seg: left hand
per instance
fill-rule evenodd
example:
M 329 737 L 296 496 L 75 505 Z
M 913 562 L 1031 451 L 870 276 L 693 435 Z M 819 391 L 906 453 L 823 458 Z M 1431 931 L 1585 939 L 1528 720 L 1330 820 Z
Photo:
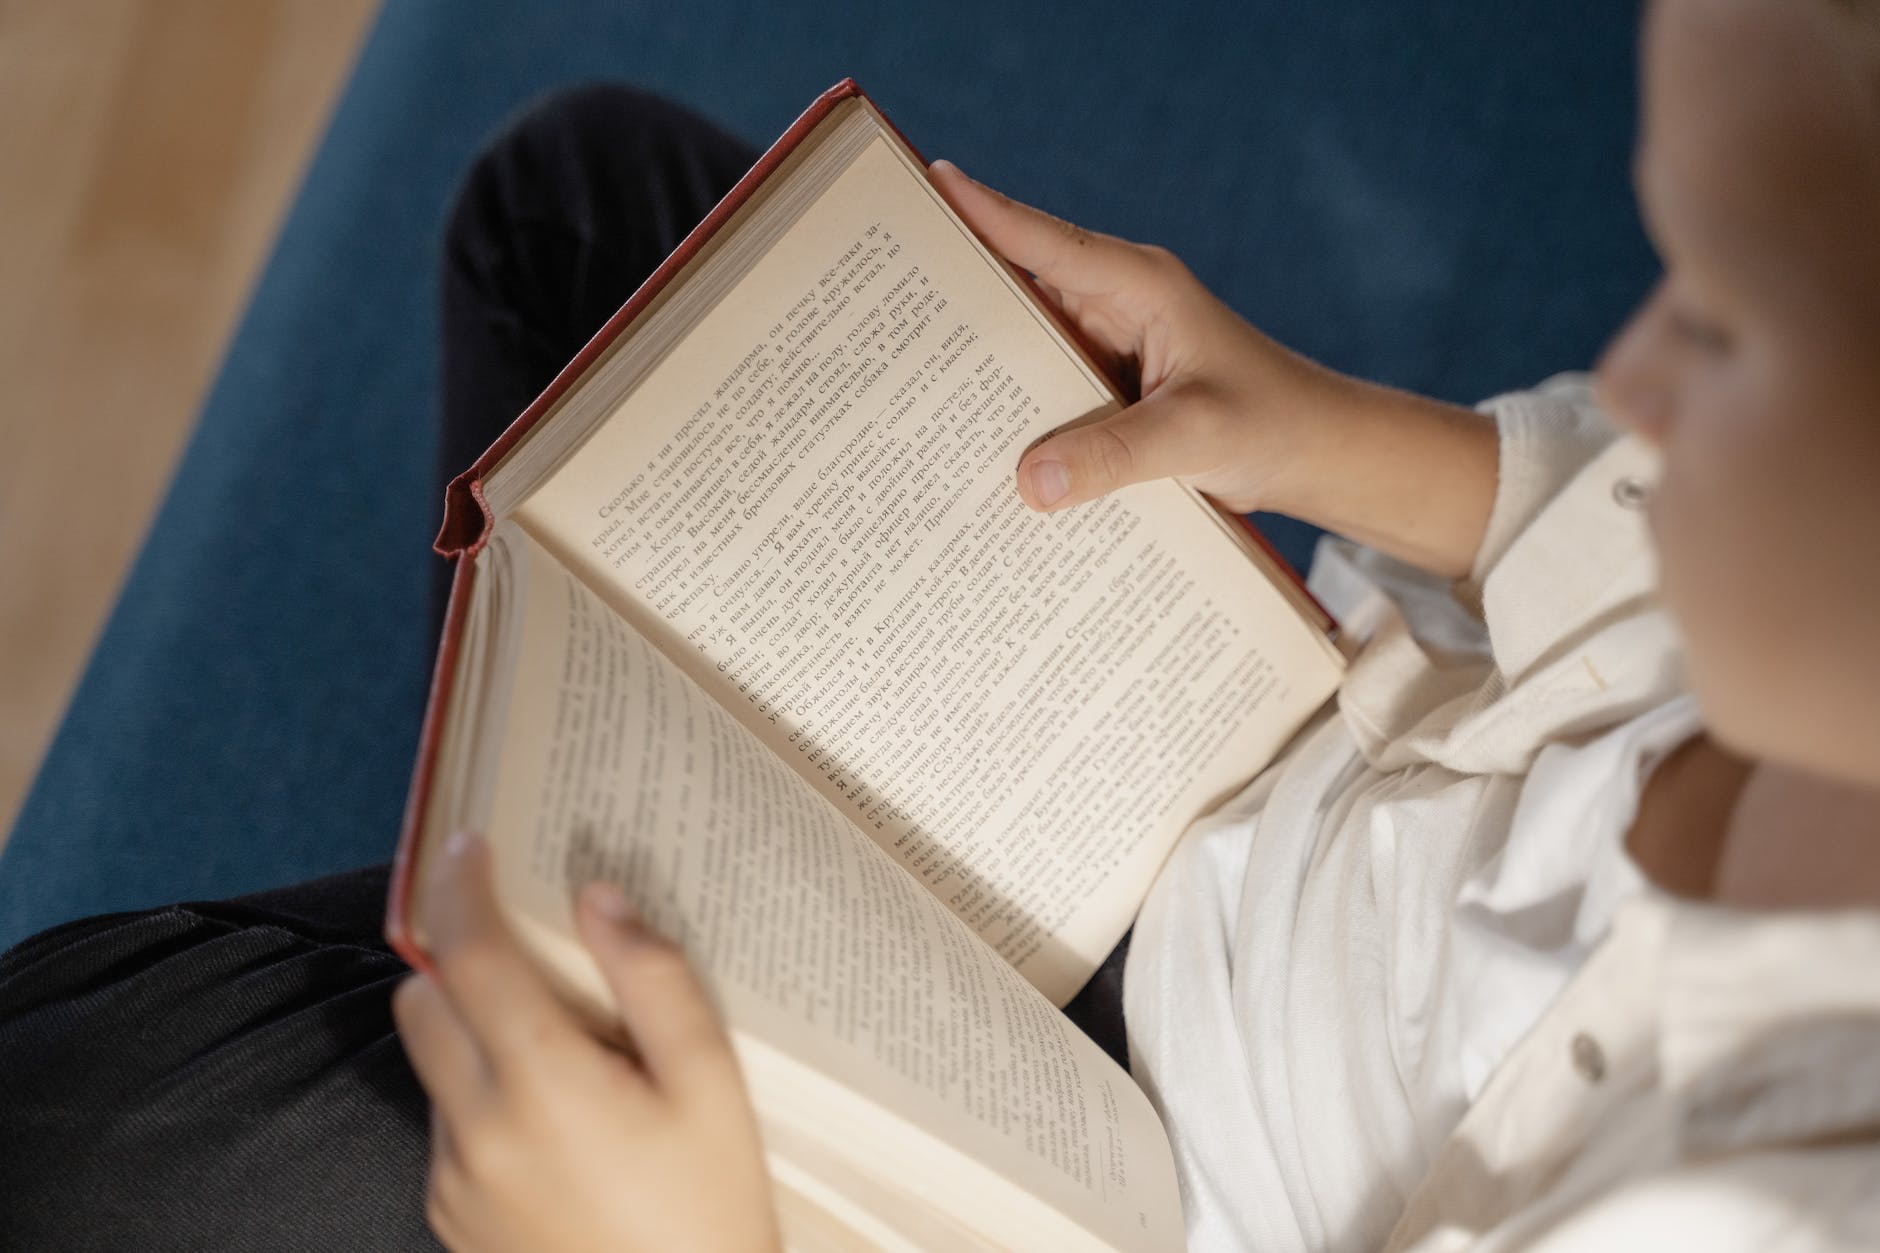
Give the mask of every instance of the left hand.
M 1286 512 L 1449 578 L 1468 574 L 1479 549 L 1498 483 L 1499 439 L 1495 422 L 1481 413 L 1338 374 L 1274 342 L 1219 300 L 1169 251 L 1078 228 L 976 182 L 946 161 L 929 166 L 933 184 L 992 251 L 1033 274 L 1046 295 L 1120 376 L 1138 381 L 1141 397 L 1114 414 L 1052 434 L 1026 450 L 1016 468 L 1016 488 L 1030 508 L 1055 510 L 1091 500 L 1128 484 L 1174 476 L 1236 512 L 1264 509 Z
M 431 868 L 423 908 L 438 974 L 408 977 L 393 996 L 393 1011 L 410 1061 L 432 1100 L 433 1154 L 426 1216 L 439 1238 L 455 1251 L 772 1250 L 779 1241 L 759 1135 L 730 1043 L 697 977 L 679 950 L 644 928 L 612 885 L 589 885 L 577 903 L 577 927 L 615 995 L 636 1060 L 597 1038 L 552 992 L 524 955 L 498 912 L 491 886 L 488 850 L 480 839 L 457 837 Z

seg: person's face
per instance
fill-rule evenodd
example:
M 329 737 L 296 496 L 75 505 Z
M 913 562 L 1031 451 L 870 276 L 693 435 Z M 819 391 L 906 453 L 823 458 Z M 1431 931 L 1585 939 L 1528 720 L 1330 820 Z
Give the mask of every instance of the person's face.
M 1665 265 L 1664 279 L 1607 350 L 1599 368 L 1599 394 L 1608 412 L 1662 450 L 1663 472 L 1648 509 L 1660 560 L 1663 596 L 1687 643 L 1690 679 L 1714 736 L 1743 753 L 1844 778 L 1880 783 L 1880 48 L 1864 42 L 1880 29 L 1880 17 L 1855 19 L 1825 0 L 1654 0 L 1645 29 L 1643 120 L 1635 170 L 1642 211 Z

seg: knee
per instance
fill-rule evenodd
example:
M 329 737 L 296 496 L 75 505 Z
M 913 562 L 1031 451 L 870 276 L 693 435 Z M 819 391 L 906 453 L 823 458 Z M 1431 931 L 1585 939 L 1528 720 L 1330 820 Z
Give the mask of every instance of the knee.
M 633 136 L 659 132 L 690 110 L 654 92 L 625 83 L 587 83 L 558 88 L 534 99 L 513 115 L 487 147 L 486 155 L 512 149 L 600 146 Z
M 83 1231 L 87 1210 L 115 1222 L 110 1173 L 101 1163 L 124 1138 L 119 1124 L 137 1125 L 137 1097 L 156 1085 L 150 1036 L 164 1014 L 163 997 L 150 998 L 147 971 L 188 946 L 187 928 L 152 914 L 86 919 L 39 934 L 0 957 L 0 1127 L 0 1228 L 26 1248 L 57 1248 L 57 1233 L 76 1221 Z M 134 1176 L 140 1163 L 119 1162 Z
M 412 1227 L 423 1166 L 425 1105 L 391 1027 L 388 997 L 402 967 L 391 954 L 309 941 L 276 927 L 236 925 L 177 908 L 87 920 L 43 934 L 0 958 L 0 1225 L 9 1248 L 64 1248 L 75 1232 L 88 1234 L 72 1248 L 141 1243 L 185 1248 L 182 1229 L 200 1215 L 191 1198 L 207 1183 L 259 1173 L 283 1186 L 356 1174 L 361 1188 L 373 1177 L 396 1178 L 400 1189 L 384 1198 L 387 1214 Z M 204 1238 L 198 1248 L 243 1247 L 232 1227 L 221 1241 Z M 318 1212 L 319 1196 L 298 1196 L 300 1212 Z
M 742 150 L 743 144 L 697 112 L 652 92 L 624 84 L 586 84 L 556 90 L 524 107 L 481 149 L 459 186 L 446 233 L 454 248 L 469 238 L 515 239 L 517 222 L 566 223 L 571 233 L 582 234 L 601 224 L 640 221 L 636 204 L 656 183 L 650 176 L 728 149 Z

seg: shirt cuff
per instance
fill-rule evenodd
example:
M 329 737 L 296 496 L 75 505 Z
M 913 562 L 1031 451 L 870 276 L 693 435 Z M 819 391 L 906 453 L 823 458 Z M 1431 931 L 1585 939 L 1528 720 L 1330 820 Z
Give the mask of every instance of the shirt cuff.
M 1582 371 L 1555 375 L 1532 389 L 1508 393 L 1483 401 L 1476 409 L 1495 418 L 1500 435 L 1496 497 L 1470 573 L 1456 587 L 1457 594 L 1468 604 L 1479 605 L 1482 587 L 1514 542 L 1564 486 L 1619 436 L 1593 399 L 1592 376 Z

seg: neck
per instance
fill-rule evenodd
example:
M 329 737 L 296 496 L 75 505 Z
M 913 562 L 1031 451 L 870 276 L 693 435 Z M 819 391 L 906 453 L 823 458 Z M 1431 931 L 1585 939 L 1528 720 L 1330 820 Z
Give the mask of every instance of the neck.
M 1685 743 L 1655 769 L 1648 780 L 1626 846 L 1645 874 L 1664 890 L 1684 897 L 1758 909 L 1880 908 L 1880 788 L 1826 778 L 1791 767 L 1737 757 L 1703 735 Z
M 1880 906 L 1880 789 L 1823 777 L 1790 767 L 1760 761 L 1746 780 L 1731 814 L 1715 876 L 1715 897 L 1721 902 L 1755 908 L 1822 909 Z

